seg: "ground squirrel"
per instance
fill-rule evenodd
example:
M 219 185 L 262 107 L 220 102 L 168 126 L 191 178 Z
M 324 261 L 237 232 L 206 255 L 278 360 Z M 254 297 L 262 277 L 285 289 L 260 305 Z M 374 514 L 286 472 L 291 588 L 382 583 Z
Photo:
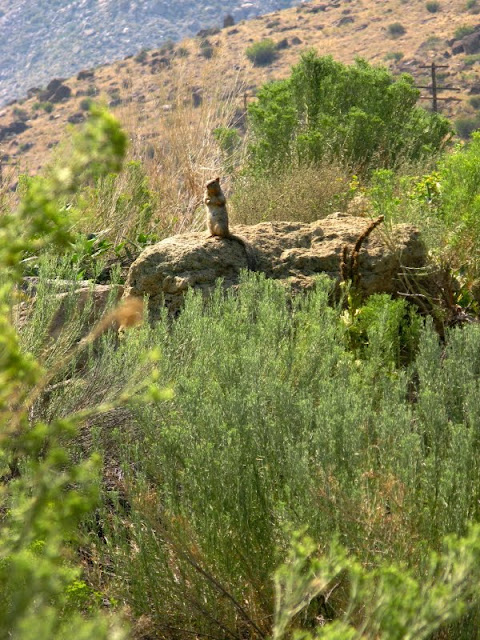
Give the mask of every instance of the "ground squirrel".
M 255 270 L 255 261 L 250 248 L 242 238 L 233 234 L 229 230 L 228 215 L 225 196 L 220 186 L 220 177 L 215 179 L 210 181 L 206 184 L 204 196 L 204 202 L 207 212 L 207 227 L 211 237 L 216 237 L 230 239 L 236 241 L 244 247 L 247 259 L 248 269 Z

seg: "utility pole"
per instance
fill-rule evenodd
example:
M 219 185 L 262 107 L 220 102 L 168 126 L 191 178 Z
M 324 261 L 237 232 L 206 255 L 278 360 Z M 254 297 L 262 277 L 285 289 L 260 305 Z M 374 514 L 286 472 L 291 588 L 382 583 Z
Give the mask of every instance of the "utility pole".
M 424 65 L 419 67 L 419 68 L 431 70 L 431 85 L 414 85 L 420 89 L 427 89 L 431 91 L 431 96 L 420 96 L 420 99 L 432 99 L 432 109 L 434 112 L 438 112 L 438 100 L 445 100 L 462 101 L 458 98 L 452 97 L 438 97 L 438 90 L 451 90 L 458 91 L 459 87 L 445 86 L 438 86 L 437 83 L 436 70 L 440 68 L 448 68 L 448 65 L 437 65 L 434 61 L 429 65 Z

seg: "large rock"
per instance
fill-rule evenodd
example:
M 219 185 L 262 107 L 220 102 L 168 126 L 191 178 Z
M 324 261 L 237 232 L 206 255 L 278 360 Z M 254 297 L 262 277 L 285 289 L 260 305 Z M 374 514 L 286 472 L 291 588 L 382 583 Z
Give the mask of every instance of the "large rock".
M 0 142 L 8 138 L 13 137 L 23 132 L 30 127 L 22 121 L 16 121 L 7 126 L 0 126 Z
M 480 50 L 480 31 L 477 31 L 467 36 L 462 39 L 462 43 L 465 54 L 469 55 L 478 53 Z
M 40 100 L 49 102 L 56 103 L 66 100 L 71 97 L 71 89 L 67 85 L 63 84 L 63 79 L 55 78 L 47 85 L 46 89 L 42 91 L 39 95 Z
M 210 291 L 218 278 L 222 278 L 226 288 L 238 284 L 240 270 L 247 268 L 246 251 L 240 243 L 230 239 L 208 238 L 206 233 L 187 233 L 168 238 L 146 249 L 131 266 L 127 279 L 124 296 L 148 296 L 150 315 L 155 319 L 164 303 L 172 312 L 180 309 L 185 292 L 191 287 L 206 292 Z M 245 239 L 255 256 L 256 270 L 298 289 L 312 287 L 317 274 L 324 273 L 338 281 L 340 261 L 344 245 L 351 247 L 370 224 L 369 219 L 338 213 L 312 223 L 290 222 L 263 223 L 253 226 L 237 226 L 234 233 Z M 398 225 L 387 231 L 382 225 L 375 229 L 362 246 L 359 259 L 360 287 L 364 295 L 380 292 L 396 293 L 401 287 L 399 276 L 403 268 L 417 268 L 424 265 L 426 254 L 418 230 L 410 225 Z

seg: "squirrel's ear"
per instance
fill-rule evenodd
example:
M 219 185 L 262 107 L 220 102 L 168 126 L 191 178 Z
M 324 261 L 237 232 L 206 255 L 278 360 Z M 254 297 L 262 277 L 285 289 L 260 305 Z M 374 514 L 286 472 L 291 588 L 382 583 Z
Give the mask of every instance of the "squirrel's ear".
M 214 180 L 219 183 L 220 179 L 220 177 L 218 177 Z

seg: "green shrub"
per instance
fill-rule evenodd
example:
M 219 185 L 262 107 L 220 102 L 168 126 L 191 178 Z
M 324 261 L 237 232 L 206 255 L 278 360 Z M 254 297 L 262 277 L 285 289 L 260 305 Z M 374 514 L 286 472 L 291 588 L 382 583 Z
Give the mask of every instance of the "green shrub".
M 54 105 L 50 102 L 35 102 L 32 108 L 35 110 L 43 109 L 46 113 L 51 113 L 54 109 Z
M 265 66 L 271 64 L 277 56 L 277 50 L 274 41 L 268 38 L 261 41 L 254 43 L 247 48 L 245 52 L 248 59 L 256 66 Z
M 462 25 L 455 30 L 454 35 L 455 39 L 459 40 L 466 36 L 470 35 L 475 32 L 475 28 L 474 26 L 466 25 Z
M 148 231 L 158 202 L 157 195 L 151 190 L 143 165 L 138 161 L 126 162 L 121 173 L 112 173 L 99 179 L 94 187 L 82 191 L 79 195 L 78 207 L 83 210 L 83 219 L 80 224 L 80 228 L 86 233 L 98 232 L 105 229 L 109 230 L 107 238 L 114 246 L 130 241 L 134 242 L 139 233 Z
M 432 0 L 427 2 L 425 6 L 426 6 L 427 11 L 431 13 L 437 13 L 441 8 L 441 7 L 440 3 L 435 0 Z
M 93 103 L 93 101 L 92 99 L 87 97 L 87 98 L 82 99 L 79 104 L 80 109 L 86 111 L 88 111 L 91 107 Z
M 475 8 L 477 5 L 477 0 L 467 0 L 466 5 L 467 10 L 469 10 Z
M 21 121 L 24 122 L 28 120 L 29 119 L 29 115 L 27 111 L 21 107 L 15 106 L 12 111 L 13 114 L 16 119 Z
M 465 56 L 464 61 L 464 62 L 467 66 L 471 66 L 475 64 L 480 61 L 480 54 L 473 54 L 471 55 Z
M 110 568 L 109 594 L 130 606 L 135 617 L 148 615 L 154 629 L 169 625 L 211 635 L 221 629 L 230 636 L 240 627 L 270 636 L 273 598 L 271 575 L 288 554 L 289 530 L 307 528 L 324 550 L 335 534 L 362 565 L 382 572 L 382 564 L 393 560 L 410 568 L 412 579 L 421 584 L 426 574 L 428 549 L 439 550 L 445 534 L 465 535 L 467 520 L 479 521 L 478 402 L 477 380 L 480 369 L 480 329 L 474 324 L 448 332 L 443 346 L 429 323 L 425 325 L 405 303 L 381 296 L 360 308 L 361 344 L 354 354 L 350 349 L 351 333 L 343 309 L 330 306 L 331 287 L 322 280 L 309 295 L 292 298 L 279 284 L 252 274 L 243 280 L 237 294 L 224 294 L 220 285 L 209 301 L 190 293 L 176 323 L 162 316 L 157 325 L 126 336 L 118 353 L 104 343 L 85 375 L 86 388 L 105 387 L 113 370 L 121 378 L 142 373 L 136 353 L 156 344 L 161 353 L 158 386 L 173 380 L 175 395 L 161 405 L 138 405 L 135 410 L 133 446 L 125 445 L 127 428 L 107 429 L 97 420 L 98 445 L 120 457 L 119 466 L 124 470 L 129 509 L 103 507 L 99 515 L 109 545 L 92 538 L 100 564 Z M 330 617 L 348 607 L 348 581 L 332 595 Z M 465 639 L 475 629 L 476 617 L 461 618 Z M 59 392 L 55 401 L 67 411 L 73 395 Z M 304 624 L 315 621 L 319 609 L 311 609 Z M 420 595 L 412 583 L 412 598 Z
M 125 150 L 126 139 L 115 120 L 105 113 L 97 110 L 93 113 L 82 135 L 74 140 L 68 164 L 51 169 L 49 176 L 25 182 L 20 203 L 15 211 L 1 217 L 0 260 L 2 287 L 0 293 L 0 326 L 2 338 L 0 361 L 0 422 L 2 434 L 0 453 L 0 472 L 2 476 L 0 544 L 0 579 L 2 583 L 2 596 L 0 600 L 0 626 L 3 636 L 24 639 L 38 637 L 60 639 L 73 632 L 77 638 L 109 638 L 124 637 L 124 633 L 99 612 L 98 602 L 91 591 L 83 588 L 80 569 L 75 566 L 72 548 L 78 537 L 78 526 L 98 502 L 98 475 L 100 460 L 98 455 L 82 462 L 75 461 L 65 444 L 76 432 L 79 416 L 52 417 L 47 421 L 36 421 L 36 410 L 47 386 L 59 369 L 40 366 L 29 349 L 24 349 L 13 325 L 11 305 L 15 300 L 14 285 L 19 284 L 23 270 L 22 259 L 27 253 L 65 250 L 71 238 L 72 212 L 67 212 L 63 203 L 77 191 L 81 181 L 103 172 L 118 170 Z M 42 365 L 49 361 L 44 350 Z M 63 352 L 63 364 L 68 363 Z
M 425 573 L 420 580 L 399 566 L 385 564 L 377 569 L 369 570 L 348 555 L 338 543 L 330 546 L 325 554 L 319 555 L 313 540 L 295 532 L 287 562 L 275 572 L 275 607 L 273 640 L 301 637 L 305 640 L 354 640 L 360 637 L 382 640 L 403 639 L 425 640 L 438 636 L 444 638 L 447 631 L 462 633 L 461 628 L 454 629 L 452 624 L 472 608 L 472 602 L 478 602 L 478 558 L 480 550 L 480 530 L 476 525 L 464 539 L 446 538 L 442 554 L 431 554 Z M 343 613 L 332 620 L 334 610 L 326 606 L 334 588 L 345 588 L 349 593 L 349 602 Z M 318 610 L 323 602 L 322 615 L 319 622 Z
M 386 61 L 391 60 L 393 60 L 397 62 L 401 60 L 404 56 L 403 52 L 397 52 L 390 52 L 385 55 L 384 58 Z
M 450 127 L 447 120 L 436 114 L 431 114 L 416 106 L 419 92 L 413 85 L 413 79 L 405 74 L 395 79 L 386 69 L 373 67 L 361 59 L 349 67 L 327 57 L 318 57 L 315 52 L 307 52 L 293 69 L 290 78 L 265 85 L 258 93 L 257 100 L 249 106 L 251 164 L 260 172 L 277 171 L 286 165 L 315 164 L 333 156 L 354 166 L 356 171 L 367 171 L 371 167 L 391 167 L 407 160 L 418 160 L 438 151 L 444 143 Z
M 209 38 L 204 38 L 200 40 L 200 51 L 201 55 L 207 59 L 211 59 L 212 58 L 214 54 L 214 50 L 213 46 L 209 40 L 207 39 Z
M 467 117 L 457 118 L 454 123 L 456 131 L 459 136 L 464 139 L 469 139 L 472 133 L 477 130 L 480 126 L 480 119 L 476 116 L 472 117 Z
M 393 23 L 388 26 L 388 32 L 390 36 L 394 37 L 398 37 L 404 35 L 406 31 L 404 27 L 401 23 L 397 22 Z
M 480 96 L 471 96 L 468 101 L 471 106 L 475 109 L 480 109 Z
M 146 49 L 142 49 L 134 58 L 135 61 L 139 63 L 142 63 L 146 61 L 148 57 L 148 50 Z

